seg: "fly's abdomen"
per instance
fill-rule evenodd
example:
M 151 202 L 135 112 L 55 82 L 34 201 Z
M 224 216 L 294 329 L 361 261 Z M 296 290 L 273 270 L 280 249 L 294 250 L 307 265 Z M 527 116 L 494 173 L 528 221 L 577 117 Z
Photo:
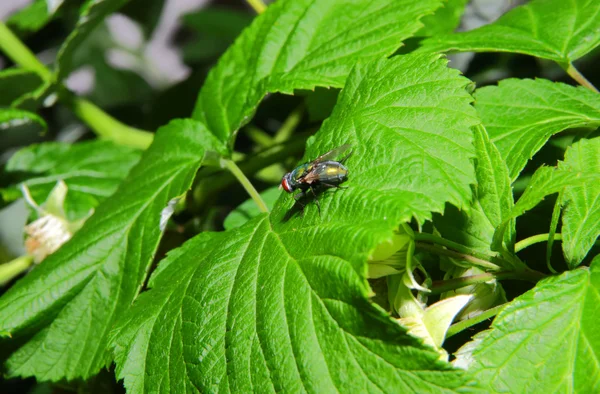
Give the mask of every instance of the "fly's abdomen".
M 317 169 L 316 167 L 315 170 L 318 174 L 318 180 L 323 183 L 334 185 L 337 185 L 347 180 L 348 171 L 346 167 L 338 162 L 332 161 L 327 161 L 317 165 Z

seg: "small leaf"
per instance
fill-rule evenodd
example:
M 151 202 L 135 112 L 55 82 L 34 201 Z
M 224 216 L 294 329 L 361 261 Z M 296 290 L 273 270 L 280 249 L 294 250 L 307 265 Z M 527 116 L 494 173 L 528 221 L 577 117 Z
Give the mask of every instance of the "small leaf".
M 349 1 L 280 0 L 270 5 L 266 11 L 256 18 L 222 57 L 216 67 L 211 70 L 199 95 L 194 112 L 194 118 L 204 121 L 210 130 L 220 139 L 231 146 L 237 130 L 251 118 L 259 103 L 268 92 L 291 94 L 298 89 L 313 90 L 316 86 L 341 88 L 353 65 L 359 61 L 364 62 L 393 54 L 403 40 L 409 37 L 422 26 L 418 19 L 440 7 L 440 1 L 412 1 L 404 2 L 383 0 Z
M 563 238 L 562 244 L 565 257 L 570 268 L 576 267 L 585 257 L 600 235 L 600 182 L 588 182 L 572 187 L 566 187 L 561 197 L 564 208 L 561 231 Z M 567 150 L 564 162 L 559 166 L 574 171 L 595 173 L 600 174 L 600 137 L 588 140 L 582 139 Z
M 0 108 L 0 133 L 8 129 L 31 125 L 35 125 L 40 129 L 40 133 L 46 132 L 47 124 L 41 117 L 34 113 L 18 109 Z
M 540 167 L 534 174 L 525 191 L 511 211 L 510 214 L 496 230 L 492 247 L 493 250 L 501 250 L 502 238 L 510 221 L 520 216 L 541 202 L 546 196 L 563 191 L 568 187 L 577 187 L 589 182 L 595 183 L 600 182 L 600 173 L 596 172 L 591 169 L 583 171 L 559 165 L 559 168 L 547 167 Z
M 433 15 L 426 16 L 422 19 L 423 27 L 415 34 L 417 37 L 438 35 L 453 32 L 459 25 L 466 6 L 469 0 L 445 0 L 442 7 L 438 8 Z
M 116 11 L 130 0 L 88 0 L 81 6 L 79 19 L 76 25 L 64 42 L 58 52 L 56 60 L 56 80 L 60 82 L 72 71 L 73 54 L 78 47 L 85 39 L 104 19 L 108 15 Z
M 63 4 L 64 0 L 35 0 L 35 1 L 11 16 L 6 23 L 12 28 L 22 33 L 31 33 L 36 32 L 41 29 L 52 20 L 56 13 Z
M 565 65 L 583 56 L 600 44 L 600 2 L 593 0 L 533 0 L 527 4 L 513 9 L 494 22 L 474 30 L 442 36 L 435 36 L 423 42 L 423 50 L 429 51 L 492 52 L 517 52 L 555 61 L 561 65 Z
M 201 136 L 209 132 L 198 122 L 176 120 L 158 131 L 151 147 L 145 151 L 139 164 L 133 168 L 116 193 L 97 207 L 96 212 L 70 240 L 35 269 L 9 289 L 0 299 L 0 330 L 9 333 L 23 345 L 10 355 L 6 363 L 9 376 L 34 376 L 39 380 L 68 380 L 91 377 L 111 361 L 107 348 L 107 335 L 115 320 L 127 310 L 143 284 L 161 235 L 159 224 L 162 210 L 172 198 L 180 195 L 188 189 L 203 159 L 205 147 Z
M 12 102 L 11 106 L 16 109 L 20 109 L 28 111 L 36 111 L 41 107 L 50 107 L 54 105 L 58 98 L 57 85 L 51 82 L 44 82 L 35 89 L 25 93 Z
M 495 145 L 491 142 L 485 129 L 480 126 L 474 129 L 475 140 L 476 160 L 475 170 L 478 183 L 475 187 L 475 198 L 469 211 L 461 210 L 448 205 L 443 215 L 434 215 L 434 224 L 443 237 L 482 252 L 489 253 L 495 229 L 508 217 L 514 204 L 513 197 L 508 170 Z M 509 245 L 514 242 L 514 223 L 506 233 L 505 241 Z
M 22 172 L 28 174 L 23 183 L 28 187 L 34 200 L 39 201 L 45 200 L 57 181 L 62 180 L 67 184 L 69 191 L 66 203 L 67 218 L 76 219 L 86 215 L 93 208 L 106 198 L 113 194 L 119 184 L 139 159 L 140 152 L 130 148 L 116 145 L 110 141 L 95 141 L 72 144 L 50 142 L 31 145 L 18 151 L 9 161 L 6 168 L 8 172 Z M 9 201 L 19 198 L 21 194 L 17 187 L 2 190 L 3 199 Z
M 590 268 L 584 268 L 568 271 L 559 276 L 546 279 L 538 283 L 535 288 L 512 301 L 495 319 L 490 330 L 479 337 L 475 346 L 469 343 L 471 351 L 466 353 L 469 359 L 460 363 L 474 373 L 487 388 L 488 392 L 549 393 L 563 392 L 592 393 L 600 391 L 600 332 L 597 328 L 597 323 L 600 318 L 600 295 L 600 258 L 596 257 Z
M 0 70 L 0 107 L 6 106 L 10 106 L 14 100 L 26 93 L 33 91 L 42 83 L 41 79 L 35 72 L 18 68 L 10 68 L 8 69 Z
M 466 207 L 470 200 L 470 183 L 475 181 L 470 158 L 473 154 L 471 127 L 477 122 L 469 94 L 464 90 L 468 82 L 436 55 L 407 55 L 358 65 L 351 73 L 333 113 L 313 139 L 305 158 L 313 158 L 347 142 L 355 152 L 348 160 L 349 176 L 345 190 L 323 192 L 320 196 L 321 216 L 313 204 L 307 205 L 301 216 L 289 195 L 280 196 L 270 215 L 263 214 L 234 229 L 221 233 L 202 233 L 170 253 L 153 274 L 148 284 L 152 289 L 139 296 L 130 312 L 119 321 L 111 336 L 119 378 L 124 379 L 128 392 L 228 392 L 373 392 L 433 392 L 475 389 L 469 379 L 438 360 L 439 354 L 406 334 L 405 330 L 367 300 L 371 293 L 366 281 L 366 262 L 378 246 L 393 239 L 399 224 L 415 217 L 422 222 L 434 210 L 441 211 L 447 201 Z
M 547 141 L 552 135 L 567 129 L 581 127 L 595 128 L 600 126 L 600 95 L 581 87 L 575 87 L 542 79 L 532 80 L 507 79 L 500 82 L 497 87 L 485 87 L 477 90 L 475 106 L 487 130 L 492 141 L 497 147 L 508 166 L 511 179 L 514 181 L 525 166 L 527 162 Z
M 251 199 L 248 199 L 229 214 L 224 221 L 223 225 L 226 230 L 236 228 L 241 226 L 249 220 L 257 216 L 261 213 L 255 201 Z M 260 193 L 261 196 L 267 207 L 271 210 L 275 203 L 275 202 L 282 192 L 278 187 L 272 187 Z

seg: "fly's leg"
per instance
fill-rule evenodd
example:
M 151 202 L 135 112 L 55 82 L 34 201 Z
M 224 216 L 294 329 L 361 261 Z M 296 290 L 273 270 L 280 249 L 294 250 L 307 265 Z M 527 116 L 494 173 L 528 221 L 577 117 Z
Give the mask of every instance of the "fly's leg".
M 319 216 L 321 216 L 321 213 L 320 204 L 317 197 L 316 193 L 313 187 L 311 185 L 310 189 L 314 197 L 315 202 L 318 209 Z
M 344 190 L 348 188 L 347 186 L 342 186 L 328 183 L 324 182 L 321 182 L 321 185 L 326 186 L 324 187 L 331 188 L 340 189 Z
M 301 201 L 301 199 L 306 195 L 305 192 L 301 191 L 301 192 L 293 196 L 295 202 L 299 204 L 301 208 L 300 209 L 301 213 L 303 214 L 304 213 L 305 203 L 304 205 Z

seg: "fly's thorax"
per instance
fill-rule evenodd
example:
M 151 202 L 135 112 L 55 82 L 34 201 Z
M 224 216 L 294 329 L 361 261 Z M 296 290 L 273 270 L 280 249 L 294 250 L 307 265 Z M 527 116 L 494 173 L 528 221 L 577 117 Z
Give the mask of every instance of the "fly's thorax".
M 290 180 L 295 184 L 297 184 L 299 180 L 302 176 L 306 175 L 309 170 L 309 163 L 298 166 L 291 173 Z

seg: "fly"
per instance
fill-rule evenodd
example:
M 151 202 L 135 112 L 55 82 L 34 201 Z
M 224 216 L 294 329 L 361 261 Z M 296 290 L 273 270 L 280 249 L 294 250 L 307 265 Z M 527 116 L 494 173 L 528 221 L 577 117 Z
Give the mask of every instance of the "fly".
M 299 201 L 310 191 L 313 195 L 320 215 L 320 205 L 318 200 L 316 191 L 326 188 L 343 188 L 339 185 L 347 180 L 348 170 L 343 163 L 351 156 L 352 151 L 338 161 L 332 160 L 351 147 L 349 144 L 344 144 L 320 156 L 311 162 L 305 163 L 297 167 L 292 171 L 283 176 L 280 187 L 289 193 L 293 193 L 296 189 L 301 191 L 293 197 L 304 209 L 305 204 L 303 204 Z

